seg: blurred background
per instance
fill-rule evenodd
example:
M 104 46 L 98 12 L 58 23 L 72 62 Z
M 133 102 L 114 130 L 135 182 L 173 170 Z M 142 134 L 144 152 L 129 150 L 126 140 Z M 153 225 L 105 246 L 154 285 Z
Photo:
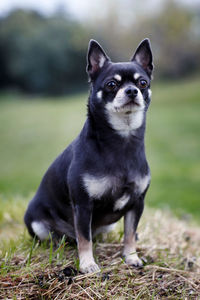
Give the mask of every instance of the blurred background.
M 152 183 L 147 198 L 147 205 L 169 210 L 181 218 L 200 222 L 200 84 L 200 0 L 145 0 L 141 1 L 125 0 L 83 0 L 44 0 L 40 1 L 28 0 L 0 0 L 0 222 L 0 230 L 13 220 L 21 222 L 25 207 L 36 190 L 45 171 L 58 154 L 74 139 L 81 129 L 86 117 L 86 106 L 88 94 L 88 79 L 85 71 L 87 46 L 90 38 L 98 40 L 113 61 L 127 61 L 132 55 L 139 42 L 146 37 L 150 38 L 154 55 L 155 70 L 152 85 L 153 97 L 151 106 L 148 113 L 146 141 L 147 155 L 152 172 Z
M 139 1 L 127 0 L 94 1 L 90 0 L 79 1 L 49 0 L 38 1 L 30 0 L 1 0 L 0 5 L 0 89 L 5 90 L 12 89 L 16 91 L 37 94 L 60 95 L 86 88 L 85 55 L 89 38 L 95 38 L 100 42 L 112 57 L 114 61 L 125 60 L 132 56 L 133 50 L 143 37 L 150 37 L 153 46 L 156 69 L 155 80 L 171 80 L 192 75 L 198 72 L 200 68 L 200 1 L 168 0 Z

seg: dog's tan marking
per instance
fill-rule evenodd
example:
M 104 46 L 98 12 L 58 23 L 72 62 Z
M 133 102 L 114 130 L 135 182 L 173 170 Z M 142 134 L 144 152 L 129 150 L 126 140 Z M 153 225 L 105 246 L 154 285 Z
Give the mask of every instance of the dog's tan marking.
M 118 199 L 117 200 L 115 203 L 114 207 L 114 211 L 119 210 L 121 210 L 128 202 L 130 198 L 131 197 L 127 194 L 124 194 L 123 196 Z
M 148 89 L 148 93 L 149 99 L 152 95 L 152 93 L 151 89 Z
M 102 90 L 99 90 L 97 93 L 97 98 L 101 100 L 102 98 Z
M 118 80 L 116 81 L 121 81 L 122 79 L 121 75 L 117 74 L 114 76 L 114 79 Z
M 138 73 L 134 73 L 133 77 L 136 81 L 140 76 L 140 74 Z
M 138 256 L 136 250 L 136 239 L 134 230 L 133 226 L 134 222 L 134 213 L 133 211 L 129 211 L 125 214 L 124 219 L 124 245 L 123 254 L 125 257 L 125 261 L 127 264 L 139 267 L 143 265 L 142 261 Z
M 136 185 L 137 192 L 140 194 L 142 194 L 146 189 L 150 182 L 151 177 L 150 174 L 148 174 L 143 177 L 139 177 L 141 176 L 136 177 L 135 181 Z
M 90 241 L 86 240 L 83 236 L 78 233 L 77 234 L 78 251 L 80 264 L 79 267 L 81 272 L 84 273 L 91 273 L 95 272 L 100 271 L 100 270 L 97 264 L 95 263 L 93 255 L 92 245 L 92 241 Z

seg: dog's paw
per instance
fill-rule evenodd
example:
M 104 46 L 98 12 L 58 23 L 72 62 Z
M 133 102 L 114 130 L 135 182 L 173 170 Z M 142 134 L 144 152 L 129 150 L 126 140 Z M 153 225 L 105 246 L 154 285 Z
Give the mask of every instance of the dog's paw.
M 131 254 L 126 256 L 125 258 L 125 262 L 129 265 L 133 266 L 134 267 L 141 268 L 143 266 L 143 262 L 142 261 L 138 256 L 136 253 L 135 254 Z
M 79 268 L 81 273 L 89 273 L 100 272 L 100 269 L 96 263 L 94 262 L 89 261 L 89 262 L 80 263 L 80 267 Z

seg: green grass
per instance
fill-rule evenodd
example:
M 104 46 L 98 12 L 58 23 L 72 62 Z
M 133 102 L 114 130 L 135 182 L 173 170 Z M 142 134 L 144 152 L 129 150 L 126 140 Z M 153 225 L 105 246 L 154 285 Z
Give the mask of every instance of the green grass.
M 140 236 L 137 251 L 145 263 L 143 269 L 135 269 L 125 264 L 121 256 L 123 244 L 120 238 L 120 233 L 122 229 L 122 221 L 118 225 L 118 230 L 110 234 L 104 242 L 100 239 L 93 245 L 95 258 L 101 268 L 100 274 L 79 274 L 78 267 L 77 253 L 75 247 L 71 246 L 64 238 L 54 245 L 51 240 L 40 243 L 34 239 L 29 239 L 26 232 L 22 233 L 15 242 L 11 240 L 5 249 L 0 250 L 0 299 L 109 299 L 185 299 L 198 299 L 200 291 L 200 241 L 199 228 L 188 226 L 188 224 L 160 211 L 153 212 L 148 209 L 145 213 L 139 226 Z M 71 268 L 72 273 L 68 274 Z
M 153 90 L 153 100 L 148 117 L 147 134 L 147 152 L 152 172 L 152 184 L 147 197 L 148 204 L 155 207 L 167 208 L 172 210 L 180 216 L 189 215 L 193 216 L 200 221 L 199 209 L 200 191 L 199 179 L 200 169 L 200 161 L 199 157 L 200 153 L 200 120 L 199 115 L 200 101 L 199 77 L 195 80 L 185 81 L 173 84 L 155 86 Z
M 85 112 L 86 97 L 81 96 L 63 99 L 42 99 L 35 99 L 23 98 L 22 100 L 16 99 L 7 99 L 7 101 L 0 100 L 0 137 L 1 141 L 0 152 L 0 163 L 1 167 L 0 178 L 0 190 L 2 194 L 19 194 L 26 195 L 35 190 L 39 183 L 42 176 L 50 164 L 55 158 L 72 140 L 78 133 L 84 121 L 86 113 Z
M 192 80 L 158 85 L 154 84 L 152 88 L 153 92 L 152 103 L 148 112 L 146 142 L 147 155 L 152 173 L 152 183 L 146 199 L 149 206 L 164 208 L 170 209 L 180 216 L 194 216 L 196 220 L 200 220 L 199 209 L 200 186 L 199 182 L 200 162 L 199 156 L 200 152 L 200 121 L 199 117 L 200 105 L 199 77 Z M 28 201 L 37 188 L 44 173 L 50 164 L 61 151 L 77 136 L 83 125 L 86 115 L 86 107 L 87 95 L 81 95 L 63 98 L 49 99 L 34 98 L 1 95 L 0 100 L 0 179 L 1 207 L 7 204 L 9 197 L 23 196 Z

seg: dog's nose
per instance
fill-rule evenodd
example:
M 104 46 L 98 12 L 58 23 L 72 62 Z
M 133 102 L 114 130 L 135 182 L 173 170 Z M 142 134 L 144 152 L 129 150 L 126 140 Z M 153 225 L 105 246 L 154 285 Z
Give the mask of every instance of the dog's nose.
M 135 98 L 136 97 L 138 93 L 138 89 L 134 87 L 129 87 L 127 88 L 126 88 L 125 92 L 129 98 Z

